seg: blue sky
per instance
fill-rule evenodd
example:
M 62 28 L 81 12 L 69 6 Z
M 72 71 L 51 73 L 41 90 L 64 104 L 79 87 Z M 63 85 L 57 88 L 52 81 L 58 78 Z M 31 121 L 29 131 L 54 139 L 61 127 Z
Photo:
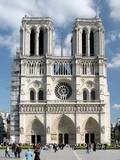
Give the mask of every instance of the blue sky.
M 61 32 L 63 32 L 63 38 L 65 39 L 64 52 L 65 54 L 69 52 L 71 34 L 70 33 L 72 29 L 72 25 L 76 17 L 88 17 L 88 18 L 96 16 L 96 8 L 98 8 L 101 19 L 102 18 L 105 29 L 105 42 L 106 52 L 108 59 L 108 78 L 109 88 L 111 96 L 111 114 L 112 122 L 116 121 L 119 116 L 120 119 L 120 84 L 119 86 L 120 78 L 120 0 L 73 0 L 58 0 L 60 1 L 52 0 L 23 0 L 19 1 L 13 0 L 10 1 L 6 0 L 0 0 L 0 111 L 5 111 L 9 112 L 10 108 L 10 91 L 11 69 L 12 61 L 15 55 L 16 50 L 19 46 L 19 30 L 21 23 L 22 17 L 26 14 L 32 16 L 49 16 L 53 19 L 55 27 L 57 34 L 57 39 L 61 38 Z M 56 52 L 59 53 L 60 49 L 59 42 L 56 46 Z

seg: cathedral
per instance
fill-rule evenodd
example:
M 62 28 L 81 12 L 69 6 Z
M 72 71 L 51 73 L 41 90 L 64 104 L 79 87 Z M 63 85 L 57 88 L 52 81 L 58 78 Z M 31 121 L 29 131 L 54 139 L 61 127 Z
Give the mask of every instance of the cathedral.
M 16 51 L 16 56 L 13 62 L 11 77 L 11 120 L 10 139 L 11 143 L 15 142 L 32 144 L 36 143 L 47 144 L 51 143 L 62 144 L 72 144 L 97 143 L 105 143 L 110 144 L 110 98 L 107 79 L 107 59 L 105 54 L 104 37 L 104 29 L 102 21 L 100 17 L 88 18 L 76 18 L 73 25 L 71 33 L 72 33 L 70 44 L 71 44 L 71 49 L 70 47 L 71 55 L 65 57 L 63 53 L 58 57 L 55 52 L 55 28 L 52 19 L 48 17 L 30 17 L 26 16 L 22 18 L 22 24 L 20 28 L 20 49 Z

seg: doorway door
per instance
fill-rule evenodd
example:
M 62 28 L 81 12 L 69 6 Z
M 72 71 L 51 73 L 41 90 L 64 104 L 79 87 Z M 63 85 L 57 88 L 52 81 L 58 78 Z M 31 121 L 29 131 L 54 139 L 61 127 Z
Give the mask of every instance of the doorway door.
M 69 144 L 69 136 L 66 132 L 66 134 L 64 134 L 64 144 Z
M 59 144 L 63 144 L 63 134 L 61 132 L 59 135 Z
M 90 141 L 91 143 L 95 143 L 95 135 L 96 134 L 92 133 L 90 135 Z
M 85 136 L 85 143 L 88 144 L 89 142 L 89 133 L 86 133 Z

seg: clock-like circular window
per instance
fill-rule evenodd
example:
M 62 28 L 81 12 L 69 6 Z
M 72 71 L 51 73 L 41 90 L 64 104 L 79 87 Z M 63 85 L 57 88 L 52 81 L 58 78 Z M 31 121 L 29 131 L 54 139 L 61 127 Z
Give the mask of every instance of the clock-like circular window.
M 64 100 L 69 98 L 72 94 L 72 89 L 70 85 L 68 83 L 64 82 L 60 82 L 55 88 L 55 95 L 60 99 Z

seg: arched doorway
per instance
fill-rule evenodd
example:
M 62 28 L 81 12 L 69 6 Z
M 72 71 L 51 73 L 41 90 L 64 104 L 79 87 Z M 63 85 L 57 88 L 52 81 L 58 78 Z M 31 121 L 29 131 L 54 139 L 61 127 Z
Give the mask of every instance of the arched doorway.
M 68 116 L 64 115 L 61 116 L 56 120 L 55 121 L 53 124 L 53 126 L 51 128 L 51 133 L 57 136 L 56 142 L 55 140 L 53 143 L 64 144 L 75 144 L 76 142 L 76 134 L 75 125 L 73 121 Z
M 40 143 L 45 144 L 45 129 L 44 125 L 40 122 L 40 120 L 36 118 L 36 119 L 33 120 L 31 130 L 31 143 L 34 144 Z
M 100 139 L 100 131 L 98 122 L 93 118 L 91 116 L 87 121 L 85 127 L 85 143 L 99 143 Z

